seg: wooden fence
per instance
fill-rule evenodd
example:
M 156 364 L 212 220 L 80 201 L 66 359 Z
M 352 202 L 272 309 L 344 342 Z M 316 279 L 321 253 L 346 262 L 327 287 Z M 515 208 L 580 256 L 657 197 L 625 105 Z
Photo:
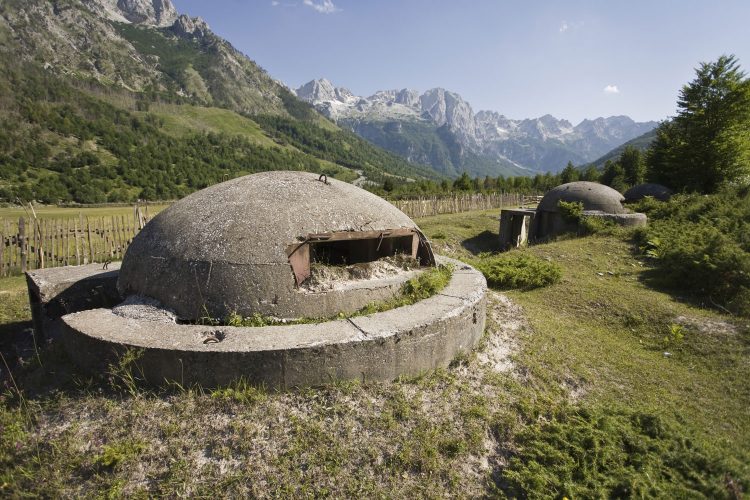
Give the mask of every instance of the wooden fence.
M 416 199 L 396 200 L 390 200 L 391 203 L 412 218 L 417 218 L 436 215 L 497 208 L 508 206 L 519 206 L 522 202 L 523 196 L 516 193 L 490 193 L 488 194 L 464 194 L 464 195 L 424 197 Z
M 147 211 L 136 206 L 132 216 L 119 215 L 91 217 L 81 214 L 73 218 L 51 218 L 21 217 L 16 220 L 0 219 L 0 277 L 22 273 L 28 270 L 120 260 L 133 238 L 149 219 Z
M 118 215 L 93 217 L 81 214 L 72 218 L 52 218 L 27 216 L 16 219 L 0 219 L 0 276 L 9 276 L 35 269 L 120 260 L 133 238 L 149 219 L 148 207 L 135 206 L 131 216 Z M 490 194 L 470 194 L 445 197 L 425 197 L 417 199 L 393 200 L 393 204 L 412 218 L 417 218 L 434 215 L 523 205 L 525 200 L 523 196 L 515 193 L 494 193 Z

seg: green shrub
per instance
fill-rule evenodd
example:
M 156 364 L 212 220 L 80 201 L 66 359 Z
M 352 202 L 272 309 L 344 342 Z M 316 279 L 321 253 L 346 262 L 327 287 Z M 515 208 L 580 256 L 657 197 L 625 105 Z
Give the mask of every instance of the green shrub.
M 475 265 L 485 276 L 491 287 L 502 289 L 529 289 L 542 287 L 559 282 L 562 275 L 562 271 L 559 265 L 520 251 L 513 251 L 478 259 Z
M 558 200 L 558 206 L 559 212 L 562 217 L 566 222 L 571 223 L 579 223 L 583 215 L 584 207 L 583 202 L 566 202 L 562 200 Z
M 635 231 L 635 239 L 643 253 L 652 259 L 656 270 L 654 281 L 663 286 L 689 292 L 706 299 L 713 304 L 743 315 L 750 315 L 750 198 L 746 189 L 730 188 L 713 195 L 676 195 L 670 202 L 657 204 L 650 202 L 643 203 L 638 209 L 646 210 L 650 220 L 649 226 Z
M 101 453 L 94 458 L 94 463 L 100 467 L 105 468 L 113 468 L 122 463 L 137 457 L 146 450 L 145 444 L 134 440 L 125 440 L 104 446 Z
M 452 265 L 441 265 L 426 270 L 402 285 L 399 295 L 389 300 L 370 304 L 355 313 L 354 316 L 371 314 L 386 311 L 395 308 L 413 304 L 419 301 L 429 298 L 442 290 L 450 281 L 452 277 L 453 269 Z
M 512 498 L 712 498 L 725 498 L 733 496 L 728 484 L 733 483 L 735 490 L 746 491 L 750 483 L 740 467 L 709 442 L 702 441 L 696 436 L 685 435 L 684 428 L 655 413 L 627 408 L 607 407 L 564 407 L 548 419 L 534 421 L 514 436 L 520 454 L 511 458 L 502 473 L 503 493 Z
M 579 223 L 579 234 L 583 235 L 600 234 L 609 234 L 616 233 L 621 227 L 611 220 L 605 219 L 598 217 L 586 216 L 582 216 Z

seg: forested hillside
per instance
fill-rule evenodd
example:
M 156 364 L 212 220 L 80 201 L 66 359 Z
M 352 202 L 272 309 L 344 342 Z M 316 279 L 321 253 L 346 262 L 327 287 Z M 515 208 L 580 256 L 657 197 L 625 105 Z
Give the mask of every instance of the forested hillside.
M 82 3 L 63 1 L 49 3 L 33 0 L 27 3 L 13 1 L 0 5 L 0 201 L 40 201 L 46 203 L 91 203 L 175 199 L 224 179 L 259 171 L 285 169 L 318 172 L 350 181 L 358 178 L 382 185 L 386 177 L 397 184 L 413 179 L 441 177 L 429 169 L 413 165 L 333 125 L 225 42 L 211 33 L 200 21 L 181 16 L 168 28 L 120 23 L 98 17 Z M 70 44 L 55 54 L 48 38 L 60 37 L 61 30 L 81 45 L 104 43 L 102 51 L 93 46 L 72 51 Z

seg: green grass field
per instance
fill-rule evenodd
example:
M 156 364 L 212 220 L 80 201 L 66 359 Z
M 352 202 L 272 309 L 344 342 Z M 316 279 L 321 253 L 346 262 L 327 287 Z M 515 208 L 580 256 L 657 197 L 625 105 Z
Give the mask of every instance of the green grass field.
M 51 346 L 18 368 L 4 390 L 0 407 L 0 491 L 3 496 L 100 496 L 419 497 L 603 498 L 607 497 L 744 498 L 750 488 L 750 325 L 747 320 L 696 307 L 688 299 L 649 287 L 651 268 L 633 249 L 625 232 L 606 235 L 555 241 L 522 251 L 560 265 L 563 279 L 553 285 L 528 291 L 490 291 L 486 332 L 478 349 L 444 370 L 386 384 L 341 383 L 330 387 L 274 392 L 239 384 L 213 391 L 175 387 L 157 392 L 137 385 L 125 364 L 95 378 L 78 376 L 59 346 Z M 497 210 L 425 218 L 418 221 L 438 252 L 475 263 L 496 251 Z M 25 286 L 21 278 L 0 279 L 0 335 L 9 339 L 30 326 Z M 13 347 L 3 343 L 5 357 L 14 358 Z
M 71 218 L 75 218 L 82 214 L 85 216 L 94 217 L 120 215 L 132 218 L 134 210 L 134 205 L 91 207 L 66 207 L 39 205 L 35 205 L 34 209 L 38 218 L 55 218 L 60 219 Z M 28 207 L 12 206 L 10 207 L 0 207 L 0 219 L 16 220 L 20 217 L 27 217 L 32 214 Z M 149 215 L 152 216 L 169 206 L 168 204 L 148 204 L 147 206 Z M 146 205 L 141 205 L 141 208 L 145 214 Z
M 259 145 L 269 147 L 277 146 L 273 140 L 268 138 L 257 123 L 232 111 L 219 108 L 164 104 L 155 104 L 150 106 L 148 113 L 142 111 L 140 115 L 153 114 L 164 121 L 164 131 L 175 136 L 182 136 L 196 133 L 196 131 L 223 133 L 234 135 L 241 135 Z

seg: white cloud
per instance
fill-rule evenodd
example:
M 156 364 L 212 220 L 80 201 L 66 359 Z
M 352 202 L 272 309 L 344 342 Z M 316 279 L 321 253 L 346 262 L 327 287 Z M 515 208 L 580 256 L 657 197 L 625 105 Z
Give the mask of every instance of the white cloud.
M 276 0 L 272 0 L 271 3 L 272 6 L 275 7 L 280 5 L 280 2 Z
M 616 85 L 611 84 L 604 87 L 603 92 L 606 94 L 618 94 L 621 92 L 620 91 L 617 85 Z
M 560 34 L 564 34 L 568 32 L 574 32 L 580 29 L 584 26 L 584 21 L 570 22 L 563 20 L 559 26 L 558 30 Z
M 341 10 L 335 6 L 332 0 L 303 0 L 304 5 L 312 8 L 316 11 L 320 13 L 326 14 L 330 14 Z

